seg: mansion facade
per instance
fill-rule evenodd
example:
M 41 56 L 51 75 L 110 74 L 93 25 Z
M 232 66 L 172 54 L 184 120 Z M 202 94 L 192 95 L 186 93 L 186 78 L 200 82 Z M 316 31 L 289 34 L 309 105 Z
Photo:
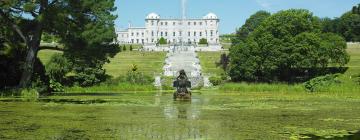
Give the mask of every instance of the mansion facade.
M 219 44 L 219 19 L 214 13 L 210 13 L 200 19 L 162 19 L 158 14 L 154 13 L 150 13 L 145 20 L 145 27 L 132 27 L 131 25 L 125 30 L 121 31 L 117 31 L 117 43 L 122 44 L 156 44 L 160 38 L 164 38 L 169 44 L 186 43 L 197 44 L 202 38 L 207 39 L 209 44 Z

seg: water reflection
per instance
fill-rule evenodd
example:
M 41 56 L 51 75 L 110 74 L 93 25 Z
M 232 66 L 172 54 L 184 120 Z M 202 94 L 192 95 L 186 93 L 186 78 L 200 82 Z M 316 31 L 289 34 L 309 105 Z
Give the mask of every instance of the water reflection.
M 200 98 L 193 97 L 193 99 L 186 101 L 170 101 L 165 104 L 164 109 L 164 114 L 167 119 L 179 119 L 194 120 L 199 119 L 201 112 L 200 104 L 201 104 Z

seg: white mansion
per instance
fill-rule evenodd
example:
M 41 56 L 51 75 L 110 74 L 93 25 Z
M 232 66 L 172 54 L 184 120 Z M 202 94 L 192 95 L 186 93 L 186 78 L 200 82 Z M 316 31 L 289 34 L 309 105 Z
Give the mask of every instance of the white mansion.
M 162 37 L 167 40 L 168 44 L 186 43 L 197 44 L 201 38 L 206 38 L 209 44 L 219 44 L 219 30 L 218 32 L 219 24 L 219 18 L 215 14 L 211 13 L 208 14 L 201 19 L 162 19 L 158 14 L 154 13 L 150 13 L 145 20 L 145 27 L 133 27 L 129 25 L 128 29 L 121 31 L 117 31 L 117 42 L 120 44 L 156 44 L 158 40 Z

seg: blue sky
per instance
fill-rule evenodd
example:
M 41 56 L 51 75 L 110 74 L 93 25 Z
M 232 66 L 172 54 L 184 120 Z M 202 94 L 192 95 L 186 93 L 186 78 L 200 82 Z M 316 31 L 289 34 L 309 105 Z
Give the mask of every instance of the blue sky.
M 235 29 L 243 25 L 247 18 L 259 10 L 265 10 L 273 13 L 282 10 L 293 8 L 301 8 L 311 10 L 316 16 L 323 17 L 339 17 L 345 12 L 349 10 L 360 2 L 359 0 L 187 0 L 187 18 L 200 18 L 210 12 L 212 12 L 218 15 L 220 19 L 220 33 L 222 34 L 235 32 Z M 170 18 L 181 17 L 181 0 L 116 0 L 117 11 L 115 13 L 118 17 L 115 23 L 118 29 L 125 28 L 127 27 L 129 22 L 134 26 L 144 26 L 144 20 L 147 14 L 151 12 L 154 12 L 158 14 L 163 18 Z

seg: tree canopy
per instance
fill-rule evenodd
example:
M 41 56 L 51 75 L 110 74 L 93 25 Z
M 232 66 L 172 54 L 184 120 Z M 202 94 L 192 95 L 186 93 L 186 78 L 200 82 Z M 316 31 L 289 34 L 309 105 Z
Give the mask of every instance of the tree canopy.
M 354 42 L 360 42 L 360 3 L 358 6 L 354 6 L 352 9 L 345 13 L 339 18 L 332 19 L 328 18 L 324 18 L 322 23 L 323 25 L 323 31 L 327 32 L 331 32 L 336 33 L 342 36 L 347 40 L 345 41 Z
M 22 73 L 21 78 L 17 80 L 20 82 L 20 87 L 25 87 L 29 85 L 31 80 L 35 61 L 37 56 L 37 52 L 44 48 L 39 44 L 43 34 L 58 36 L 58 43 L 63 45 L 64 56 L 73 64 L 73 71 L 75 74 L 75 78 L 80 85 L 90 85 L 96 83 L 101 80 L 106 71 L 101 66 L 108 61 L 108 57 L 115 55 L 118 48 L 111 44 L 116 36 L 114 26 L 114 21 L 117 17 L 111 13 L 116 9 L 114 6 L 114 0 L 104 0 L 100 1 L 92 0 L 66 1 L 52 0 L 36 0 L 32 1 L 24 0 L 16 1 L 0 1 L 0 16 L 2 28 L 6 28 L 7 33 L 1 36 L 2 40 L 1 44 L 14 42 L 8 39 L 14 38 L 17 44 L 12 47 L 20 46 L 18 44 L 22 44 L 25 48 L 25 54 L 20 60 L 24 64 L 18 67 Z M 46 49 L 52 49 L 47 46 Z
M 232 44 L 235 45 L 241 42 L 244 42 L 247 37 L 267 18 L 271 15 L 271 14 L 265 11 L 259 11 L 252 15 L 251 15 L 249 19 L 247 19 L 244 25 L 236 31 L 236 37 L 232 39 Z
M 260 81 L 264 82 L 281 81 L 291 81 L 295 78 L 314 75 L 318 69 L 325 69 L 329 66 L 343 66 L 349 61 L 349 57 L 346 51 L 346 41 L 341 37 L 332 33 L 323 33 L 321 30 L 321 23 L 319 18 L 313 16 L 312 13 L 306 10 L 298 9 L 290 9 L 292 10 L 281 11 L 267 18 L 246 38 L 244 42 L 241 42 L 230 49 L 230 60 L 231 60 L 229 72 L 230 77 L 235 81 Z

